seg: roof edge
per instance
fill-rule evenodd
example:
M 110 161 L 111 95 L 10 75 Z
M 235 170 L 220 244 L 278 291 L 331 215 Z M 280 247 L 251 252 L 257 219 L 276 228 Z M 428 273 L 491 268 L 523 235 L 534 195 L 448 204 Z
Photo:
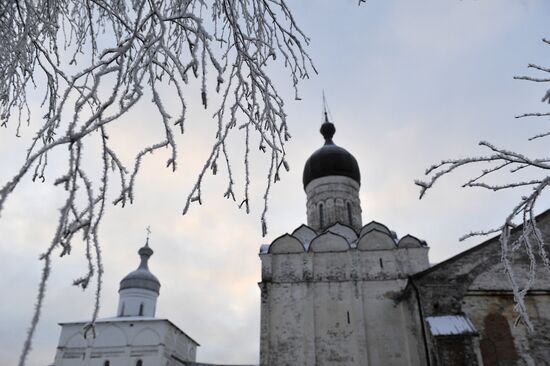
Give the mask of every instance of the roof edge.
M 420 278 L 427 274 L 432 272 L 449 263 L 465 256 L 479 249 L 492 243 L 495 239 L 499 240 L 498 239 L 500 235 L 495 235 L 479 244 L 472 247 L 449 258 L 432 266 L 425 270 L 417 273 L 409 277 L 412 281 Z M 535 216 L 535 220 L 539 220 L 546 216 L 550 215 L 550 208 Z M 514 228 L 511 232 L 513 234 L 517 232 L 523 228 L 523 223 Z

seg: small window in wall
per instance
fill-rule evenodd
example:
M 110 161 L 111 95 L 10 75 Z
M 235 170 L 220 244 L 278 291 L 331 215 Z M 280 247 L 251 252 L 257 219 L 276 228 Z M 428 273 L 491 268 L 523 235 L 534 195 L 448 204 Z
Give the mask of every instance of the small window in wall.
M 111 361 L 108 360 L 104 361 L 103 366 L 110 366 L 110 362 Z
M 139 312 L 139 316 L 143 316 L 144 304 L 142 303 L 140 303 Z
M 138 361 L 137 359 L 136 366 L 143 366 L 143 362 L 140 358 Z
M 321 229 L 324 225 L 324 207 L 322 203 L 319 206 L 319 221 L 320 227 Z
M 379 258 L 379 260 L 380 268 L 383 269 L 384 268 L 383 263 L 383 262 L 382 258 Z
M 349 202 L 347 202 L 347 208 L 348 218 L 348 222 L 350 226 L 353 224 L 352 215 L 352 210 L 351 203 Z
M 119 316 L 124 316 L 125 305 L 124 301 L 121 306 L 121 308 Z

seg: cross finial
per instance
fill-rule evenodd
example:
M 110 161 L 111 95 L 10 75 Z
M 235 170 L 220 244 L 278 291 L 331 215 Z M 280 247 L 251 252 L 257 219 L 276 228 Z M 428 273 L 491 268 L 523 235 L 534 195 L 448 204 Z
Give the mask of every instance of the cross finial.
M 151 233 L 150 224 L 146 229 L 147 235 L 146 240 L 146 244 L 145 244 L 148 248 L 149 244 L 148 246 L 149 242 L 149 238 Z
M 146 241 L 145 245 L 141 248 L 138 251 L 138 255 L 139 254 L 141 258 L 141 262 L 139 267 L 138 268 L 144 269 L 148 269 L 148 265 L 147 262 L 149 258 L 153 253 L 153 251 L 149 246 L 149 239 L 151 232 L 150 226 L 149 225 L 146 229 L 147 234 Z
M 322 94 L 323 100 L 323 109 L 324 119 L 324 123 L 329 123 L 328 116 L 328 111 L 326 97 L 324 90 L 323 90 Z

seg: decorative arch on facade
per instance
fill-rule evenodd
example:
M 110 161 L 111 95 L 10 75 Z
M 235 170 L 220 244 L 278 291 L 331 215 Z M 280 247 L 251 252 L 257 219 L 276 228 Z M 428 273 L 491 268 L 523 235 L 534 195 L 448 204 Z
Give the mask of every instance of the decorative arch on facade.
M 268 252 L 272 254 L 281 254 L 298 253 L 302 253 L 305 251 L 304 247 L 300 241 L 296 238 L 288 234 L 284 234 L 284 235 L 274 240 L 271 244 L 269 248 Z
M 126 346 L 128 342 L 127 336 L 123 330 L 119 326 L 111 324 L 103 328 L 104 329 L 99 329 L 98 335 L 93 343 L 93 347 L 109 347 Z
M 87 343 L 86 340 L 83 335 L 82 332 L 78 331 L 69 338 L 68 339 L 65 345 L 65 347 L 70 348 L 83 348 L 87 347 Z
M 157 345 L 161 343 L 161 338 L 158 332 L 151 328 L 146 328 L 141 330 L 140 330 L 132 340 L 131 345 L 134 346 L 142 346 Z
M 387 234 L 391 237 L 393 237 L 393 234 L 391 230 L 386 226 L 385 225 L 375 221 L 372 221 L 365 225 L 364 225 L 360 232 L 359 237 L 361 237 L 372 230 L 375 229 L 379 231 L 383 232 Z
M 357 249 L 362 250 L 383 250 L 396 249 L 396 245 L 394 240 L 388 233 L 381 231 L 377 229 L 373 229 L 361 236 L 357 245 Z
M 420 247 L 426 246 L 424 242 L 413 236 L 408 234 L 409 235 L 407 235 L 400 239 L 397 245 L 400 248 L 422 248 Z
M 339 223 L 337 223 L 326 229 L 326 232 L 330 232 L 336 234 L 337 234 L 345 238 L 350 243 L 357 241 L 358 237 L 356 233 L 352 228 L 347 225 Z
M 350 245 L 346 238 L 338 234 L 337 234 L 328 231 L 320 235 L 313 240 L 309 248 L 309 251 L 314 252 L 342 252 L 350 250 Z
M 317 234 L 313 229 L 308 226 L 304 224 L 302 224 L 302 225 L 292 232 L 292 236 L 298 239 L 302 243 L 305 248 L 307 248 L 311 242 L 317 235 Z

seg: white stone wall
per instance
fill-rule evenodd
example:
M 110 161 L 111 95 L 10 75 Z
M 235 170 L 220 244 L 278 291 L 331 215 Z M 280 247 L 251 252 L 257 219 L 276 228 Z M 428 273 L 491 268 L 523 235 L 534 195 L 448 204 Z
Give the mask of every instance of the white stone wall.
M 96 334 L 95 339 L 91 334 L 85 339 L 83 329 L 85 323 L 63 323 L 54 365 L 59 366 L 104 366 L 106 361 L 109 361 L 109 366 L 135 366 L 140 359 L 143 366 L 175 366 L 179 364 L 174 358 L 186 361 L 195 361 L 197 344 L 180 330 L 168 321 L 163 319 L 130 319 L 126 320 L 99 321 L 95 327 Z
M 158 293 L 150 290 L 138 288 L 128 288 L 119 291 L 119 301 L 117 313 L 118 316 L 139 316 L 154 317 L 156 312 L 156 306 L 158 295 Z
M 386 232 L 371 230 L 352 242 L 342 236 L 328 232 L 312 239 L 307 245 L 290 235 L 283 236 L 272 243 L 268 251 L 260 254 L 262 265 L 261 339 L 260 366 L 306 365 L 311 366 L 331 366 L 376 365 L 392 366 L 421 365 L 425 364 L 422 338 L 409 303 L 399 299 L 410 275 L 428 268 L 428 248 L 415 238 L 408 237 L 396 244 L 388 229 L 382 226 Z
M 359 196 L 359 184 L 354 180 L 348 177 L 342 176 L 328 176 L 312 180 L 305 188 L 307 199 L 307 218 L 308 226 L 317 231 L 321 231 L 330 226 L 338 222 L 352 227 L 356 230 L 360 229 L 362 225 L 361 212 L 361 206 Z

